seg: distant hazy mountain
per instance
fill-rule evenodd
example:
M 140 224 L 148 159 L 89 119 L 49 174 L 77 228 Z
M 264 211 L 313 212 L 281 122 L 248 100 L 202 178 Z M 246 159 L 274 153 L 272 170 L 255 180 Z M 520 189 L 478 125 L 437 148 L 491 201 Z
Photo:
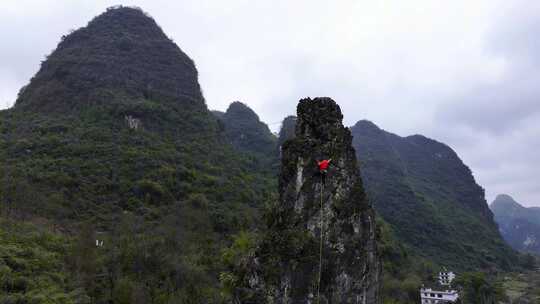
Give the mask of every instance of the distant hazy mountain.
M 514 248 L 518 250 L 531 252 L 540 253 L 540 207 L 524 207 L 514 200 L 511 196 L 504 194 L 499 194 L 490 206 L 494 214 L 501 233 L 505 240 Z

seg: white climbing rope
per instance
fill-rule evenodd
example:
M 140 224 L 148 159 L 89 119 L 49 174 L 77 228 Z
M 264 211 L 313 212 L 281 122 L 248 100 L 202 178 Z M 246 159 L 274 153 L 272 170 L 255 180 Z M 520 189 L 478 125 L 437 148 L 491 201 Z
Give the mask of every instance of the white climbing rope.
M 319 273 L 318 277 L 317 296 L 317 300 L 318 304 L 320 304 L 320 290 L 322 271 L 322 262 L 323 240 L 323 189 L 324 185 L 323 182 L 323 178 L 321 174 L 320 200 L 320 242 L 319 263 Z

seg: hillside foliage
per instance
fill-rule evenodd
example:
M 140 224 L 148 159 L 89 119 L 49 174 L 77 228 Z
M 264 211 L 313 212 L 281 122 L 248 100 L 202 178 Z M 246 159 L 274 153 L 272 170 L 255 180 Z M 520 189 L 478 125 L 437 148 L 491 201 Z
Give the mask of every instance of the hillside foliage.
M 502 240 L 484 197 L 484 190 L 475 181 L 469 168 L 465 166 L 454 151 L 446 145 L 419 135 L 403 138 L 380 129 L 369 121 L 361 121 L 351 128 L 354 138 L 354 143 L 360 163 L 360 168 L 366 188 L 376 210 L 387 223 L 391 225 L 396 236 L 413 254 L 432 261 L 439 265 L 459 271 L 486 270 L 510 270 L 517 262 L 518 255 Z
M 74 290 L 93 303 L 191 303 L 218 302 L 220 298 L 220 283 L 217 275 L 223 267 L 221 253 L 231 242 L 230 235 L 257 228 L 260 210 L 275 191 L 274 173 L 253 156 L 238 151 L 225 140 L 223 128 L 206 106 L 199 87 L 194 63 L 160 31 L 154 21 L 137 8 L 116 7 L 97 17 L 86 26 L 63 38 L 58 47 L 47 59 L 29 85 L 22 90 L 14 108 L 0 112 L 0 212 L 5 221 L 40 222 L 43 218 L 52 225 L 66 245 L 59 254 L 67 258 L 73 256 L 75 268 L 58 268 L 61 276 L 78 278 L 72 282 Z M 20 297 L 32 296 L 25 290 Z

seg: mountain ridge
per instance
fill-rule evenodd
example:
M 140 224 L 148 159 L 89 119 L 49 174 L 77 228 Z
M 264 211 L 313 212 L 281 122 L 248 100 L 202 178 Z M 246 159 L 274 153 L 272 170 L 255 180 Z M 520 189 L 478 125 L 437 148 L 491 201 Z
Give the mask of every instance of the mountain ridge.
M 350 128 L 354 136 L 353 143 L 356 150 L 366 188 L 376 210 L 394 229 L 399 239 L 403 241 L 416 253 L 446 266 L 456 269 L 500 267 L 509 267 L 516 258 L 511 249 L 506 246 L 499 234 L 491 212 L 484 198 L 484 190 L 475 182 L 471 171 L 449 146 L 421 135 L 403 137 L 384 131 L 371 122 L 361 121 Z M 482 240 L 482 245 L 478 245 L 478 238 Z

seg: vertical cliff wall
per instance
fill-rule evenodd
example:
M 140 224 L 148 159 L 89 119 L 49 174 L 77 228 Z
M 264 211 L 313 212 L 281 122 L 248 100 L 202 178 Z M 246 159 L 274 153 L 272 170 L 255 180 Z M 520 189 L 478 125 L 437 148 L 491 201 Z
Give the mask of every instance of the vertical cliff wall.
M 380 279 L 380 261 L 377 253 L 374 211 L 366 198 L 360 177 L 350 131 L 342 125 L 342 114 L 338 105 L 330 97 L 300 100 L 297 111 L 296 137 L 283 143 L 279 187 L 280 198 L 268 218 L 268 229 L 257 252 L 245 281 L 248 287 L 238 292 L 238 298 L 243 298 L 242 303 L 379 303 L 378 294 Z M 316 159 L 332 158 L 325 186 L 321 184 Z

